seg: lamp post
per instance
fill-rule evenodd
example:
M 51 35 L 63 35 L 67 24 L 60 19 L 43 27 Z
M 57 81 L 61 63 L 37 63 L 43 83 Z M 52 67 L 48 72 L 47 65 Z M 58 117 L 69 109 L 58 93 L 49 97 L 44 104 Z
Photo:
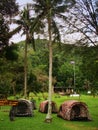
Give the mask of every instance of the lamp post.
M 73 65 L 73 77 L 74 79 L 73 78 L 74 82 L 74 91 L 75 89 L 75 61 L 74 61 L 69 62 Z

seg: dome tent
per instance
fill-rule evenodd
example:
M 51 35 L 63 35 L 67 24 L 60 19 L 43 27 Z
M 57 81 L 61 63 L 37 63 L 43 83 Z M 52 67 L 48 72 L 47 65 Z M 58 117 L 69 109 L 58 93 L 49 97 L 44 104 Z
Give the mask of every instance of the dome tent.
M 30 100 L 23 99 L 19 99 L 18 101 L 18 105 L 14 106 L 12 106 L 12 109 L 14 109 L 15 115 L 15 116 L 22 117 L 29 116 L 33 116 L 32 113 L 33 113 L 32 109 L 33 107 L 32 106 L 32 102 L 28 101 Z
M 39 107 L 39 111 L 43 113 L 47 113 L 48 109 L 48 100 L 44 100 L 46 101 L 41 102 Z M 53 100 L 52 102 L 52 113 L 57 113 L 57 107 L 55 102 Z
M 61 117 L 66 120 L 91 120 L 90 116 L 89 115 L 88 107 L 87 106 L 84 102 L 80 102 L 75 100 L 68 100 L 70 101 L 66 101 L 62 104 L 61 105 L 58 112 L 57 116 Z

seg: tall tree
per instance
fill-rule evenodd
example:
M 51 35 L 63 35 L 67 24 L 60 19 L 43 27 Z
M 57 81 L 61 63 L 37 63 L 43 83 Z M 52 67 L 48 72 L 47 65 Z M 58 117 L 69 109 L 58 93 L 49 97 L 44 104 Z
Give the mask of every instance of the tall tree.
M 27 48 L 28 44 L 32 44 L 33 46 L 34 51 L 35 49 L 35 45 L 34 34 L 35 30 L 36 32 L 40 30 L 40 31 L 41 31 L 44 25 L 39 22 L 38 27 L 40 24 L 40 29 L 37 27 L 36 28 L 32 27 L 33 23 L 35 18 L 33 16 L 32 18 L 31 11 L 31 5 L 29 4 L 27 4 L 25 8 L 24 6 L 23 12 L 22 10 L 20 14 L 20 19 L 18 20 L 13 20 L 13 21 L 20 26 L 18 26 L 19 30 L 22 29 L 23 31 L 23 35 L 26 35 L 25 46 L 24 52 L 25 50 L 24 55 L 24 96 L 26 99 L 27 95 L 27 75 L 28 69 L 27 71 L 28 66 L 27 59 Z
M 24 96 L 26 99 L 27 95 L 27 45 L 33 41 L 32 39 L 33 39 L 30 31 L 31 23 L 32 20 L 30 14 L 30 7 L 27 3 L 26 7 L 24 7 L 24 8 L 20 13 L 20 19 L 18 20 L 14 20 L 13 19 L 14 23 L 18 24 L 18 27 L 21 27 L 19 28 L 23 30 L 23 34 L 26 35 L 25 45 L 24 50 Z
M 60 41 L 60 35 L 59 28 L 60 22 L 58 19 L 56 22 L 56 17 L 61 18 L 59 14 L 62 13 L 64 13 L 67 9 L 67 7 L 71 7 L 75 2 L 74 0 L 55 0 L 57 1 L 51 0 L 52 1 L 48 0 L 33 0 L 34 2 L 33 7 L 37 16 L 35 25 L 34 26 L 38 24 L 39 20 L 46 20 L 46 24 L 48 27 L 48 35 L 49 45 L 48 43 L 49 47 L 49 95 L 48 100 L 49 102 L 48 107 L 48 111 L 45 121 L 47 122 L 51 122 L 52 120 L 52 114 L 51 116 L 52 110 L 51 102 L 52 98 L 52 47 L 53 41 Z
M 5 22 L 3 17 L 1 13 L 0 15 L 0 48 L 1 48 L 6 45 L 8 44 L 8 39 L 4 36 L 7 34 L 8 34 L 9 29 L 7 23 Z

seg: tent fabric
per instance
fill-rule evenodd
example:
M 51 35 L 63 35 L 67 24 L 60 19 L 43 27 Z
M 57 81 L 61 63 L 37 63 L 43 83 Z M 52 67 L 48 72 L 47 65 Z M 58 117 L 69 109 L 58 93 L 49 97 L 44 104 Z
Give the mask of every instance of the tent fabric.
M 41 102 L 39 107 L 39 111 L 43 113 L 47 113 L 48 109 L 48 100 L 44 100 L 46 101 Z M 56 103 L 52 101 L 51 105 L 52 103 L 52 113 L 57 113 L 57 108 Z
M 60 106 L 57 116 L 61 117 L 66 120 L 91 120 L 90 116 L 89 115 L 88 107 L 87 107 L 86 103 L 77 101 L 75 100 L 68 100 L 70 101 L 66 101 L 60 105 Z
M 12 109 L 14 109 L 15 115 L 16 116 L 20 117 L 27 116 L 32 116 L 33 113 L 32 108 L 32 102 L 28 101 L 30 100 L 23 99 L 19 99 L 18 101 L 18 105 L 16 106 L 12 106 Z

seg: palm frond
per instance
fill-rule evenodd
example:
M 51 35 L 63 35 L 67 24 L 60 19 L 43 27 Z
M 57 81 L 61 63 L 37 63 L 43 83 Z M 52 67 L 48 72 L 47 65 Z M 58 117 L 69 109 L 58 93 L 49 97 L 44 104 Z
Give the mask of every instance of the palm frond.
M 15 34 L 19 32 L 21 30 L 21 26 L 19 26 L 12 31 L 8 33 L 7 37 L 10 38 Z
M 51 29 L 52 27 L 52 32 L 54 36 L 54 37 L 53 41 L 56 42 L 58 41 L 59 43 L 61 40 L 59 29 L 57 26 L 56 22 L 53 20 L 52 21 L 52 25 Z
M 33 19 L 32 26 L 31 25 L 32 34 L 35 30 L 35 33 L 38 29 L 38 27 L 44 28 L 42 27 L 44 27 L 44 23 L 43 25 L 41 21 L 47 14 L 45 12 L 41 12 L 43 13 L 40 13 L 37 17 Z

